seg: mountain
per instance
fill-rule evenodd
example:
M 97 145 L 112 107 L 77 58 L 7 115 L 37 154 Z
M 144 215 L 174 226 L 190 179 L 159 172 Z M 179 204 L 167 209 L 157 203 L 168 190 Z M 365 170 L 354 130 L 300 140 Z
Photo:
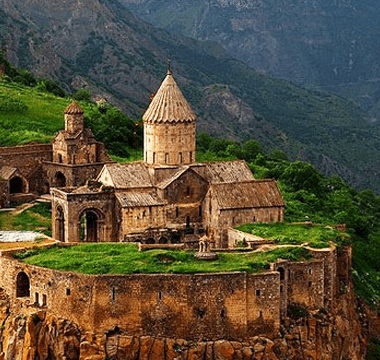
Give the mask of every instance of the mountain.
M 244 140 L 253 137 L 259 139 L 267 149 L 278 147 L 284 148 L 291 157 L 310 161 L 329 175 L 336 173 L 359 188 L 370 187 L 380 191 L 380 132 L 375 122 L 365 121 L 362 113 L 355 103 L 336 96 L 308 90 L 294 84 L 258 73 L 241 61 L 231 58 L 221 46 L 212 42 L 203 42 L 175 35 L 156 28 L 138 19 L 117 0 L 68 0 L 64 2 L 56 0 L 0 0 L 0 33 L 2 48 L 6 50 L 7 59 L 16 65 L 30 69 L 33 73 L 50 77 L 57 80 L 69 91 L 79 87 L 88 86 L 94 95 L 101 94 L 125 109 L 131 115 L 139 118 L 147 106 L 150 93 L 156 91 L 166 72 L 167 60 L 172 59 L 175 76 L 186 97 L 197 112 L 199 129 L 221 136 Z
M 125 5 L 140 17 L 156 26 L 200 40 L 214 41 L 222 45 L 228 54 L 241 60 L 261 72 L 290 80 L 307 87 L 337 93 L 353 99 L 359 103 L 365 111 L 372 109 L 367 116 L 373 119 L 380 120 L 380 111 L 375 105 L 379 101 L 380 91 L 380 21 L 380 8 L 375 0 L 307 0 L 303 1 L 293 0 L 211 0 L 207 1 L 197 0 L 188 1 L 182 0 L 121 0 Z

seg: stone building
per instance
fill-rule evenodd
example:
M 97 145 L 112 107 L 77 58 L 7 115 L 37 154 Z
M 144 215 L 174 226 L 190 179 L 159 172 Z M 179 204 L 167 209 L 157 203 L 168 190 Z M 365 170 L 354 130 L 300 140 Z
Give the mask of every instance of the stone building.
M 229 227 L 249 222 L 271 222 L 283 220 L 284 203 L 275 180 L 255 180 L 245 161 L 230 161 L 203 163 L 195 163 L 196 133 L 196 116 L 181 92 L 169 70 L 165 79 L 154 97 L 143 117 L 144 125 L 144 161 L 126 164 L 108 163 L 104 165 L 95 182 L 90 186 L 74 187 L 70 185 L 52 189 L 53 237 L 65 242 L 90 241 L 138 241 L 149 243 L 186 242 L 191 246 L 197 244 L 199 236 L 206 232 L 216 248 L 227 247 L 227 231 Z M 62 156 L 62 163 L 68 159 L 57 150 L 57 157 Z
M 65 129 L 58 133 L 52 144 L 37 144 L 21 146 L 5 147 L 0 147 L 0 207 L 8 206 L 12 201 L 19 202 L 30 200 L 40 194 L 49 192 L 50 187 L 75 186 L 83 185 L 87 179 L 95 178 L 105 164 L 110 161 L 103 143 L 96 141 L 90 129 L 84 128 L 83 111 L 74 101 L 64 110 L 65 122 Z

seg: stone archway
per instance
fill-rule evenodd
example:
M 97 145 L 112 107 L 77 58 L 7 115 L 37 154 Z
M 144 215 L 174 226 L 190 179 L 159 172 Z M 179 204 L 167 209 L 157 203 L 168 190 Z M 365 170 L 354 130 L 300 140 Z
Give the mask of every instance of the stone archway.
M 65 240 L 65 221 L 64 212 L 61 206 L 58 206 L 56 210 L 55 224 L 56 228 L 56 233 L 55 235 L 57 240 L 64 242 Z
M 62 172 L 58 171 L 55 175 L 55 183 L 56 187 L 65 187 L 66 185 L 66 178 L 64 174 Z
M 23 180 L 18 176 L 16 176 L 12 178 L 9 183 L 10 189 L 10 194 L 23 193 L 25 193 L 25 185 Z
M 80 227 L 79 231 L 80 235 L 80 240 L 84 242 L 99 242 L 100 240 L 101 223 L 102 215 L 97 211 L 93 209 L 87 209 L 82 212 L 79 218 L 81 223 L 79 223 Z
M 30 281 L 28 276 L 25 272 L 21 271 L 23 272 L 18 273 L 16 281 L 16 297 L 30 297 Z

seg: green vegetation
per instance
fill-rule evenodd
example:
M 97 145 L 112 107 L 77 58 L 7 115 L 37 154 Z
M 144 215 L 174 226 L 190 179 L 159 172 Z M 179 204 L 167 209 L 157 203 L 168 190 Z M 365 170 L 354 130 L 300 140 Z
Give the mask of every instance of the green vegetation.
M 307 260 L 311 258 L 309 251 L 303 248 L 282 248 L 262 253 L 245 252 L 239 253 L 218 253 L 218 260 L 209 262 L 195 259 L 193 251 L 173 250 L 152 250 L 144 252 L 139 252 L 135 244 L 123 244 L 107 243 L 105 244 L 85 244 L 64 248 L 56 246 L 48 249 L 35 249 L 15 254 L 18 258 L 29 264 L 37 265 L 55 269 L 78 272 L 88 274 L 105 274 L 109 273 L 116 274 L 149 273 L 199 273 L 241 271 L 252 272 L 262 271 L 269 268 L 269 262 L 275 261 L 279 258 L 288 259 L 293 261 L 302 260 Z
M 281 151 L 273 150 L 267 155 L 258 147 L 257 152 L 250 155 L 243 154 L 256 179 L 267 178 L 276 178 L 286 203 L 285 214 L 285 222 L 300 222 L 311 221 L 316 224 L 326 225 L 347 224 L 347 233 L 351 236 L 353 247 L 353 275 L 355 291 L 358 296 L 363 296 L 370 305 L 380 308 L 380 244 L 380 197 L 371 190 L 356 190 L 335 175 L 328 178 L 324 176 L 310 164 L 298 161 L 293 162 L 286 160 L 286 155 Z M 241 158 L 245 143 L 239 143 L 232 140 L 216 139 L 206 134 L 198 136 L 197 153 L 197 159 L 202 159 L 206 156 L 209 161 Z M 301 236 L 302 232 L 297 230 L 298 234 L 292 236 L 288 232 L 287 237 L 296 239 Z M 341 240 L 345 242 L 345 234 Z
M 236 229 L 262 237 L 266 239 L 275 240 L 277 244 L 284 245 L 292 244 L 295 245 L 299 245 L 307 243 L 310 247 L 317 248 L 324 248 L 329 246 L 330 242 L 333 242 L 337 244 L 346 243 L 348 242 L 350 238 L 348 234 L 343 233 L 329 226 L 322 226 L 313 224 L 281 223 L 266 224 L 264 223 L 253 223 L 251 224 L 246 224 L 236 227 Z
M 51 222 L 51 203 L 40 203 L 20 213 L 16 212 L 0 212 L 0 229 L 8 231 L 14 230 L 15 231 L 35 231 L 40 232 L 46 235 L 50 236 L 52 235 Z
M 36 79 L 28 71 L 14 67 L 4 59 L 0 49 L 0 64 L 5 64 L 5 75 L 2 81 L 0 80 L 0 146 L 7 146 L 27 144 L 32 142 L 43 143 L 50 143 L 58 131 L 64 128 L 64 119 L 63 112 L 66 107 L 74 98 L 78 100 L 85 113 L 85 125 L 91 128 L 96 138 L 104 142 L 110 154 L 123 157 L 139 157 L 142 143 L 142 124 L 131 119 L 117 108 L 107 103 L 97 106 L 90 98 L 90 92 L 86 89 L 79 89 L 70 97 L 65 97 L 65 93 L 56 82 L 49 79 Z

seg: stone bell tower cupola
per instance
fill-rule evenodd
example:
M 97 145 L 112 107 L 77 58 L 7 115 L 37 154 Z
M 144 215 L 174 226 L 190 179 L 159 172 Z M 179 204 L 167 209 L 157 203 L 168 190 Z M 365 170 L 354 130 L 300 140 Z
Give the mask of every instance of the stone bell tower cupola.
M 144 126 L 144 161 L 149 164 L 170 165 L 190 164 L 195 162 L 196 134 L 196 116 L 180 90 L 173 77 L 170 66 L 166 77 L 151 102 L 147 110 L 143 116 Z
M 65 118 L 65 131 L 70 134 L 75 134 L 80 132 L 83 131 L 84 127 L 84 122 L 83 115 L 84 113 L 82 109 L 77 103 L 75 100 L 74 102 L 73 102 L 67 106 L 64 112 Z

